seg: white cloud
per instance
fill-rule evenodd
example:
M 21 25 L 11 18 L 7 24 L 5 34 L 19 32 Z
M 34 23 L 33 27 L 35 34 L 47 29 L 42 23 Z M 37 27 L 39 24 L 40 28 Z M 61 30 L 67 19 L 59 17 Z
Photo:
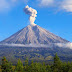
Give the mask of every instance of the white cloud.
M 0 11 L 6 9 L 10 8 L 9 7 L 9 3 L 5 0 L 0 0 Z
M 61 9 L 62 9 L 68 12 L 72 12 L 72 0 L 63 0 L 61 4 Z
M 57 9 L 62 10 L 66 12 L 72 12 L 72 0 L 34 0 L 37 1 L 36 3 L 34 1 L 34 5 L 37 5 L 35 4 L 37 3 L 39 6 L 37 7 L 41 6 L 39 7 L 53 7 L 53 9 Z M 27 4 L 30 0 L 0 0 L 0 11 L 2 11 L 10 9 L 14 6 L 17 6 L 18 3 L 23 3 Z M 30 3 L 31 3 L 31 2 L 30 1 Z M 33 2 L 32 3 L 33 5 Z
M 14 7 L 14 4 L 18 1 L 16 0 L 0 0 L 0 11 L 4 11 L 9 10 L 13 5 Z
M 55 45 L 59 46 L 60 47 L 68 48 L 72 49 L 72 43 L 56 43 Z
M 38 4 L 41 6 L 45 6 L 45 7 L 53 5 L 54 1 L 55 0 L 39 0 L 41 1 L 37 0 L 41 3 Z
M 68 12 L 72 12 L 72 0 L 38 0 L 39 2 L 39 6 L 44 7 L 52 7 L 57 9 L 57 7 L 60 11 L 61 10 Z
M 18 3 L 27 3 L 29 1 L 27 0 L 0 0 L 0 12 L 3 11 L 4 11 L 8 10 L 15 6 L 17 6 Z

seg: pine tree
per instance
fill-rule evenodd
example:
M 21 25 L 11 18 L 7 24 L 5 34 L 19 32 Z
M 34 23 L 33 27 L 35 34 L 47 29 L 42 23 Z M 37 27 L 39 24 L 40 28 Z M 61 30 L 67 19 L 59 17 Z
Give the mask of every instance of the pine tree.
M 28 63 L 28 59 L 27 57 L 25 61 L 24 70 L 25 72 L 29 72 L 30 71 Z
M 35 65 L 33 61 L 31 61 L 30 70 L 31 72 L 35 72 Z
M 61 71 L 62 61 L 61 63 L 59 56 L 58 58 L 57 54 L 56 52 L 54 59 L 53 71 L 54 72 L 63 72 Z
M 52 72 L 51 67 L 52 66 L 48 65 L 46 67 L 46 72 Z
M 66 72 L 71 71 L 71 67 L 72 67 L 69 61 L 67 64 L 67 68 L 66 71 L 68 71 Z
M 2 61 L 2 65 L 1 66 L 2 72 L 12 72 L 12 64 L 6 60 L 6 57 L 3 57 Z
M 70 67 L 68 72 L 72 72 L 72 63 L 71 61 Z
M 16 71 L 19 72 L 24 72 L 23 69 L 23 65 L 20 59 L 19 59 L 17 64 L 16 67 Z

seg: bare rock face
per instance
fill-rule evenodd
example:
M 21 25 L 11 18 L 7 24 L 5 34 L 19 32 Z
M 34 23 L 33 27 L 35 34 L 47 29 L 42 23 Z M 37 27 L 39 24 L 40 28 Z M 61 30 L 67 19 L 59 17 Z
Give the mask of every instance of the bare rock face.
M 65 43 L 70 42 L 66 40 L 61 38 L 61 37 L 55 35 L 44 29 L 37 25 L 33 26 L 32 25 L 28 25 L 28 26 L 19 31 L 13 35 L 6 39 L 1 42 L 2 43 L 6 43 L 13 44 L 11 43 L 18 44 L 43 44 L 56 43 Z

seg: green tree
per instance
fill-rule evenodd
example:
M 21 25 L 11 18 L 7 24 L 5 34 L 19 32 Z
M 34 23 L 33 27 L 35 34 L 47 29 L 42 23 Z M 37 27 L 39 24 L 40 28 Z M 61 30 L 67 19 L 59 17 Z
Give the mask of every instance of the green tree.
M 23 65 L 20 59 L 19 59 L 17 64 L 16 67 L 16 71 L 19 72 L 23 72 Z
M 41 66 L 41 72 L 48 72 L 46 70 L 46 66 L 44 61 L 43 64 Z
M 58 56 L 56 52 L 54 59 L 53 70 L 53 72 L 62 72 L 62 68 L 61 70 L 62 66 L 62 62 L 61 62 L 59 57 Z
M 6 60 L 6 57 L 3 57 L 1 66 L 2 72 L 12 72 L 12 64 Z
M 68 62 L 67 65 L 67 67 L 66 71 L 69 72 L 72 70 L 72 67 L 70 62 Z
M 49 65 L 47 65 L 46 68 L 46 72 L 52 72 L 51 66 Z
M 71 67 L 68 72 L 72 72 L 72 67 Z
M 29 68 L 29 72 L 44 72 L 42 68 L 42 64 L 40 63 L 35 62 L 35 64 L 32 60 L 30 67 Z
M 35 72 L 41 72 L 41 64 L 36 62 L 34 66 L 34 68 Z
M 35 72 L 35 65 L 33 61 L 31 61 L 30 70 L 31 72 Z
M 26 58 L 24 66 L 24 71 L 26 72 L 30 72 L 30 69 L 28 63 L 28 58 Z
M 72 63 L 71 61 L 70 67 L 68 72 L 72 72 Z

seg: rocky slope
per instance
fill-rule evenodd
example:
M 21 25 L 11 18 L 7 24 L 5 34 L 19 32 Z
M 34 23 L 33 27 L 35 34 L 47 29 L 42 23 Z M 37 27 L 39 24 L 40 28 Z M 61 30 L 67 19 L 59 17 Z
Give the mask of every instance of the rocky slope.
M 11 43 L 16 44 L 44 44 L 57 43 L 65 43 L 70 42 L 66 40 L 58 36 L 57 36 L 50 32 L 44 29 L 37 25 L 34 26 L 30 25 L 29 25 L 27 26 L 13 35 L 6 39 L 0 42 L 0 43 L 4 43 L 13 44 Z

